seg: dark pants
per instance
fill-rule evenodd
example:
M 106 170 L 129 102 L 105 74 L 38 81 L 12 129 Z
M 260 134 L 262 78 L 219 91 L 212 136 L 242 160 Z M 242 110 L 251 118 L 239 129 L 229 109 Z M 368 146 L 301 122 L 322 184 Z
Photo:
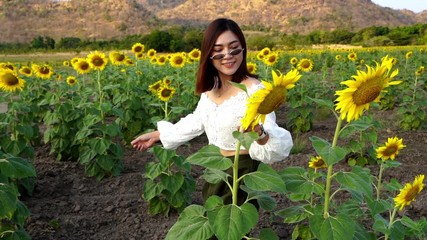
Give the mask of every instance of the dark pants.
M 221 183 L 213 184 L 206 182 L 202 191 L 202 195 L 205 202 L 210 196 L 215 195 L 223 198 L 224 204 L 232 204 L 232 194 L 230 189 L 224 181 L 219 182 Z M 239 160 L 238 175 L 239 177 L 245 174 L 256 171 L 260 162 L 255 160 L 252 160 L 248 154 L 239 155 Z M 237 204 L 240 206 L 245 202 L 248 194 L 239 188 L 238 193 L 238 197 Z M 225 171 L 230 175 L 233 176 L 233 170 L 231 166 L 230 168 Z M 234 161 L 234 155 L 229 157 L 233 163 Z M 249 201 L 257 207 L 256 201 Z M 231 185 L 232 185 L 232 178 L 228 178 Z

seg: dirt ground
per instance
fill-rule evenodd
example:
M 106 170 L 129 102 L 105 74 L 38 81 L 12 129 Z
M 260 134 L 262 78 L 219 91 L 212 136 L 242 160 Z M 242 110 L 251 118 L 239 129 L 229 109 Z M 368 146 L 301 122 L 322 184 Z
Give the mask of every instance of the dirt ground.
M 83 166 L 73 162 L 59 162 L 47 154 L 49 152 L 48 145 L 38 149 L 34 163 L 38 174 L 36 186 L 33 196 L 23 198 L 23 202 L 27 205 L 31 213 L 26 225 L 26 230 L 34 240 L 71 240 L 108 239 L 113 240 L 124 239 L 128 240 L 137 239 L 146 239 L 150 240 L 163 239 L 178 217 L 178 213 L 173 212 L 168 216 L 161 215 L 153 216 L 148 214 L 148 205 L 141 197 L 143 182 L 142 174 L 146 163 L 154 160 L 152 154 L 138 152 L 130 148 L 125 148 L 125 165 L 124 170 L 120 176 L 106 179 L 100 181 L 85 176 Z M 400 152 L 397 160 L 403 164 L 399 167 L 385 172 L 383 178 L 385 182 L 394 177 L 402 184 L 412 181 L 417 174 L 427 174 L 427 131 L 397 131 L 391 114 L 385 113 L 381 118 L 385 126 L 384 133 L 380 134 L 378 142 L 383 143 L 390 137 L 397 136 L 404 139 L 404 143 L 407 147 Z M 336 122 L 330 118 L 322 120 L 315 120 L 313 130 L 301 136 L 308 143 L 306 148 L 301 152 L 290 156 L 285 160 L 272 166 L 276 169 L 280 169 L 290 166 L 307 166 L 310 156 L 315 155 L 308 137 L 315 135 L 331 141 Z M 290 226 L 277 220 L 271 220 L 269 213 L 261 212 L 257 228 L 272 227 L 281 239 L 291 239 Z M 405 208 L 405 214 L 414 219 L 427 215 L 427 192 L 425 189 L 410 207 Z M 183 146 L 178 149 L 178 154 L 187 156 L 207 143 L 205 137 L 200 137 L 191 141 L 189 146 Z M 193 202 L 200 205 L 201 171 L 195 168 L 193 175 L 198 179 L 197 191 L 193 197 Z M 276 196 L 280 207 L 290 204 L 287 199 Z M 285 124 L 279 121 L 279 125 Z

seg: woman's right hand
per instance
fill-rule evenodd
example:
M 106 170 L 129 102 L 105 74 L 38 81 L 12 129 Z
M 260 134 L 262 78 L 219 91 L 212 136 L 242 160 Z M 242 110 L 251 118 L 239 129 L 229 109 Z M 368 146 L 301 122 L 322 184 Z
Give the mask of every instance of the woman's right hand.
M 155 131 L 147 133 L 146 133 L 139 136 L 132 141 L 131 144 L 134 148 L 140 151 L 145 151 L 149 148 L 153 146 L 156 142 L 160 141 L 160 135 L 159 131 Z

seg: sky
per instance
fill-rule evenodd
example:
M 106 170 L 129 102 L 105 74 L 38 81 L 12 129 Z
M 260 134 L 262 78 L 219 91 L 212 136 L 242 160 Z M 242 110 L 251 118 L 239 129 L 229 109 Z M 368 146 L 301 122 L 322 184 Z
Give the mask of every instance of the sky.
M 389 7 L 395 9 L 406 9 L 411 10 L 416 13 L 422 12 L 423 10 L 427 10 L 427 1 L 425 0 L 373 0 L 371 1 L 383 7 Z

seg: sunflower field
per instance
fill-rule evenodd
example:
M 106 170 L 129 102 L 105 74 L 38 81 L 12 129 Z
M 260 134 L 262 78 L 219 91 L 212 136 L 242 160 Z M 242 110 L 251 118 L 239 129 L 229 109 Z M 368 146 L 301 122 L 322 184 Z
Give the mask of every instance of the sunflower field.
M 386 143 L 378 143 L 378 133 L 383 127 L 372 114 L 379 111 L 396 113 L 395 125 L 403 131 L 427 130 L 427 76 L 424 69 L 427 62 L 427 48 L 422 46 L 336 49 L 277 50 L 265 48 L 260 51 L 248 51 L 248 70 L 258 75 L 260 80 L 270 83 L 274 89 L 280 81 L 293 74 L 293 81 L 285 86 L 286 98 L 281 99 L 287 111 L 286 118 L 280 121 L 294 136 L 294 154 L 301 150 L 300 137 L 311 130 L 319 115 L 336 115 L 337 123 L 332 142 L 318 137 L 309 138 L 318 155 L 311 158 L 307 166 L 285 168 L 277 171 L 263 163 L 256 173 L 233 180 L 244 182 L 250 196 L 259 201 L 262 209 L 273 212 L 287 223 L 294 224 L 292 239 L 341 239 L 351 233 L 357 239 L 401 239 L 405 237 L 419 239 L 427 236 L 427 220 L 423 218 L 417 221 L 395 214 L 412 203 L 424 187 L 424 175 L 413 176 L 415 181 L 402 186 L 399 182 L 385 182 L 380 175 L 389 168 L 400 167 L 396 156 L 406 147 L 402 139 L 392 135 Z M 23 190 L 31 194 L 35 186 L 36 173 L 32 163 L 36 149 L 42 146 L 49 146 L 49 154 L 59 161 L 73 161 L 84 166 L 85 174 L 98 180 L 121 175 L 124 163 L 124 150 L 135 136 L 155 128 L 157 121 L 165 119 L 174 122 L 194 110 L 198 100 L 194 93 L 194 85 L 201 50 L 195 49 L 189 52 L 157 53 L 155 49 L 146 49 L 143 43 L 135 43 L 130 49 L 106 52 L 94 51 L 61 61 L 41 62 L 0 62 L 0 203 L 0 236 L 9 239 L 30 239 L 23 226 L 30 213 L 25 205 L 19 199 Z M 143 198 L 150 203 L 150 214 L 157 214 L 176 209 L 183 214 L 167 234 L 167 239 L 208 239 L 214 235 L 221 239 L 242 239 L 256 225 L 258 217 L 256 209 L 246 203 L 240 207 L 223 205 L 217 198 L 212 198 L 205 206 L 191 205 L 188 197 L 194 190 L 194 179 L 187 178 L 193 164 L 209 169 L 212 182 L 225 179 L 220 173 L 224 166 L 216 167 L 202 159 L 216 150 L 207 147 L 186 160 L 160 148 L 153 150 L 160 163 L 147 166 L 146 181 Z M 275 200 L 268 195 L 272 190 L 295 202 L 295 206 L 284 209 L 275 209 Z M 343 203 L 334 202 L 333 197 L 341 191 L 347 191 L 351 196 Z M 278 239 L 271 229 L 265 229 L 257 239 Z M 348 172 L 338 170 L 333 166 L 346 159 L 352 170 Z M 379 175 L 374 177 L 366 166 L 379 166 Z M 237 139 L 243 143 L 254 140 L 241 135 Z M 193 223 L 198 229 L 181 230 Z M 212 171 L 222 177 L 212 179 Z

